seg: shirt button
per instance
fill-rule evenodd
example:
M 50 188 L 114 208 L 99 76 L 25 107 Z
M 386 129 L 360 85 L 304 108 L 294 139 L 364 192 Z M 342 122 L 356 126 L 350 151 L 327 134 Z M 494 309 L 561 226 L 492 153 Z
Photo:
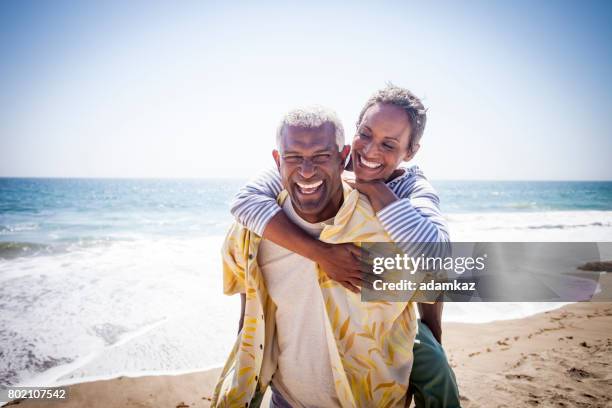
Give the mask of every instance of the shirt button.
M 263 345 L 262 344 L 259 345 L 261 350 L 262 348 L 263 350 Z

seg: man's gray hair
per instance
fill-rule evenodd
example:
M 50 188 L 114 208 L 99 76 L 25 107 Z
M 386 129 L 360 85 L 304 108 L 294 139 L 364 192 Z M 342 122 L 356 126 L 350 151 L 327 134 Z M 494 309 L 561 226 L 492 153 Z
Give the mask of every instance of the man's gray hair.
M 281 150 L 281 138 L 283 129 L 287 126 L 306 128 L 317 128 L 327 123 L 333 124 L 335 131 L 335 140 L 340 152 L 345 144 L 344 130 L 342 124 L 335 111 L 318 105 L 293 109 L 285 114 L 278 127 L 276 137 L 276 144 L 279 151 Z

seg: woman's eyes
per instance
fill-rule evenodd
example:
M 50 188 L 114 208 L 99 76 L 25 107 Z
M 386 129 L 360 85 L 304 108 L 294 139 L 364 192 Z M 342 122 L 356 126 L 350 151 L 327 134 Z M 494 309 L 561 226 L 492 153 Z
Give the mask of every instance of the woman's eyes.
M 394 150 L 395 148 L 396 147 L 392 144 L 388 143 L 383 143 L 382 145 L 385 149 L 390 150 Z M 368 140 L 372 138 L 370 135 L 363 133 L 359 132 L 359 137 L 362 139 Z

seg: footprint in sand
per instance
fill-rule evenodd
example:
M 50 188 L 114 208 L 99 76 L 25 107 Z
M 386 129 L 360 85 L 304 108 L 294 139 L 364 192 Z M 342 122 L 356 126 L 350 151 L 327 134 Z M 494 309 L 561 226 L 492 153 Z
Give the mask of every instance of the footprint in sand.
M 505 377 L 510 380 L 514 379 L 532 381 L 534 380 L 534 377 L 524 374 L 506 374 Z
M 579 380 L 586 378 L 591 378 L 595 376 L 591 373 L 587 371 L 578 368 L 572 367 L 567 371 L 568 375 L 574 379 Z

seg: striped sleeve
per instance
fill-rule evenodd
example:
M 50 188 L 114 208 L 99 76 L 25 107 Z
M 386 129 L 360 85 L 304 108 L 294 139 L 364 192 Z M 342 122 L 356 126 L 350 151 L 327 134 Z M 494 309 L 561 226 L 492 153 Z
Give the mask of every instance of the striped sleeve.
M 241 188 L 234 198 L 230 205 L 230 211 L 237 221 L 250 230 L 260 236 L 263 236 L 263 232 L 271 218 L 282 209 L 277 203 L 276 199 L 282 190 L 282 185 L 280 175 L 276 168 L 270 168 L 265 170 Z
M 440 212 L 438 194 L 418 168 L 414 167 L 406 170 L 409 173 L 396 183 L 390 182 L 389 186 L 400 199 L 389 205 L 377 213 L 379 220 L 394 242 L 399 243 L 401 248 L 409 254 L 415 256 L 423 254 L 427 256 L 445 256 L 450 246 L 450 242 L 447 222 Z M 435 245 L 428 245 L 428 243 L 440 243 Z

